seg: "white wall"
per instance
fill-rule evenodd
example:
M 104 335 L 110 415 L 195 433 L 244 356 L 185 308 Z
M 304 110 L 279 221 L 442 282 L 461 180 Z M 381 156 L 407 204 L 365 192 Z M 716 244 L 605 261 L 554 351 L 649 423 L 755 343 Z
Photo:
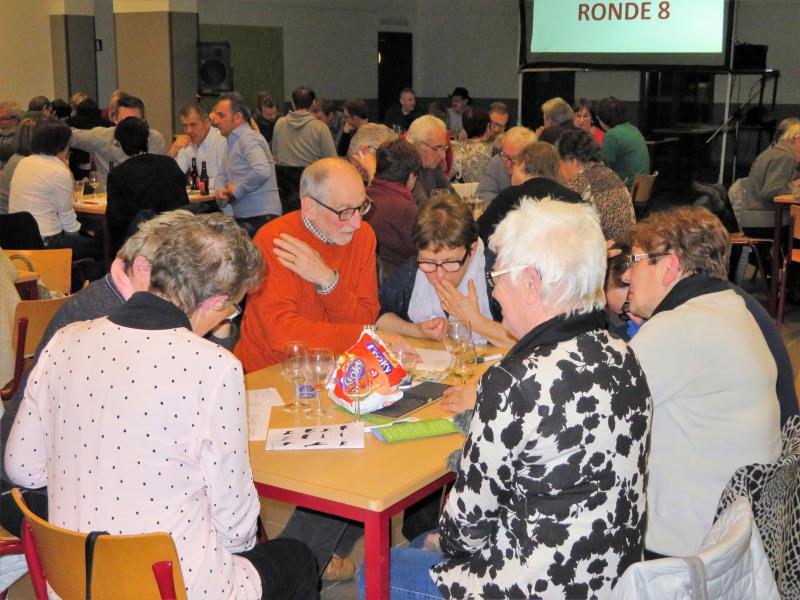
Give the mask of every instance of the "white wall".
M 25 109 L 29 100 L 34 96 L 44 95 L 52 99 L 54 92 L 54 85 L 49 10 L 47 0 L 0 0 L 0 75 L 0 99 L 16 100 Z
M 117 87 L 116 48 L 113 6 L 113 0 L 95 0 L 95 22 L 96 38 L 103 41 L 103 50 L 96 53 L 97 61 L 98 95 L 98 104 L 102 107 L 107 104 L 111 94 Z

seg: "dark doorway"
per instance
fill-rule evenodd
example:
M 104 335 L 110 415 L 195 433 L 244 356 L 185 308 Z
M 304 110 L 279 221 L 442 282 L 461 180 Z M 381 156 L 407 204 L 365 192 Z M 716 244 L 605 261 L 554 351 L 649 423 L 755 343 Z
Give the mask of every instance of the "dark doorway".
M 398 102 L 399 93 L 403 88 L 412 86 L 413 78 L 412 62 L 413 58 L 412 33 L 388 32 L 379 32 L 378 45 L 379 59 L 378 72 L 378 104 L 379 110 L 378 121 L 382 121 L 387 109 L 392 105 Z
M 530 71 L 523 72 L 522 91 L 522 120 L 520 124 L 535 130 L 544 123 L 540 106 L 546 101 L 555 97 L 561 97 L 571 105 L 574 101 L 575 89 L 575 71 Z

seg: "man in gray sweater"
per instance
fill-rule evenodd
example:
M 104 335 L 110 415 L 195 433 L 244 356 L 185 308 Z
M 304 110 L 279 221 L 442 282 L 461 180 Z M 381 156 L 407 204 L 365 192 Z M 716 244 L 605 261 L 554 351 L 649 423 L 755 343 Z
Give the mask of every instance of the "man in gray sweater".
M 293 110 L 287 115 L 278 119 L 274 129 L 272 145 L 272 150 L 276 163 L 281 166 L 303 168 L 323 158 L 336 157 L 337 151 L 329 128 L 311 112 L 311 108 L 316 98 L 314 91 L 307 87 L 303 86 L 292 91 L 292 100 Z

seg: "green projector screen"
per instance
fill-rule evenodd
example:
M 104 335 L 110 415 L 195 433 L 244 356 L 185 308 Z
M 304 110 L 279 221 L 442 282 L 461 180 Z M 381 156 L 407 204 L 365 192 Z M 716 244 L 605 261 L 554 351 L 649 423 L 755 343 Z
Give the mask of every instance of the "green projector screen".
M 524 3 L 527 16 L 524 30 L 531 32 L 526 38 L 528 63 L 607 65 L 647 65 L 724 66 L 729 42 L 730 12 L 730 0 L 534 0 Z

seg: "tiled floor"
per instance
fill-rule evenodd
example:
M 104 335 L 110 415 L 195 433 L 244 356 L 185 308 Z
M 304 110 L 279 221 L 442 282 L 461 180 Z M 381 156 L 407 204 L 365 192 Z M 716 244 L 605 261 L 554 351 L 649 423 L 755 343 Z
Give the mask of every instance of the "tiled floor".
M 800 372 L 800 306 L 787 305 L 785 322 L 781 333 L 790 355 L 795 373 Z M 263 500 L 261 513 L 268 536 L 273 539 L 280 533 L 293 509 L 290 505 L 269 500 Z M 353 600 L 358 598 L 355 581 L 337 583 L 329 582 L 323 587 L 322 600 Z M 25 577 L 11 588 L 8 600 L 30 600 L 34 598 L 29 578 Z M 401 515 L 392 520 L 392 535 L 395 545 L 403 545 L 407 544 L 400 531 Z M 362 564 L 364 552 L 363 537 L 356 545 L 350 557 L 358 565 Z M 765 296 L 762 281 L 756 280 L 752 292 L 763 301 Z M 751 287 L 749 281 L 743 285 L 747 288 Z

